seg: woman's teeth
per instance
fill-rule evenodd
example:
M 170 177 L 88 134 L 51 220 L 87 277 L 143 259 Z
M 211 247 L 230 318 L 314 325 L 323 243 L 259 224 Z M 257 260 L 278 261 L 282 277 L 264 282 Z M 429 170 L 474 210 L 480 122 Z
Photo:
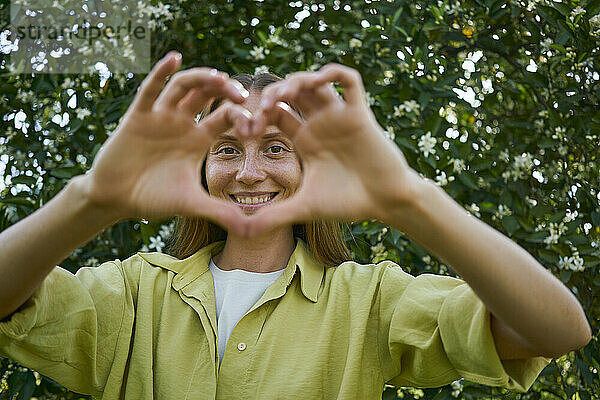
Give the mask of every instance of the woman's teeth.
M 269 195 L 268 195 L 256 197 L 242 197 L 234 196 L 236 202 L 243 204 L 258 204 L 267 202 L 273 198 L 275 196 L 273 194 Z

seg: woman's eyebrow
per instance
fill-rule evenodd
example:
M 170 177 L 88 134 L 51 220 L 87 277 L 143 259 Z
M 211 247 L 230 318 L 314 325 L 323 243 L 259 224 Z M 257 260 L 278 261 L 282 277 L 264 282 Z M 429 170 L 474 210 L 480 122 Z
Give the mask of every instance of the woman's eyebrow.
M 282 132 L 271 132 L 273 133 L 268 133 L 262 136 L 261 139 L 266 140 L 274 138 L 286 138 L 285 135 L 284 136 Z M 240 138 L 230 135 L 226 134 L 222 134 L 217 136 L 217 139 L 225 140 L 238 141 L 239 139 Z
M 222 134 L 217 136 L 217 139 L 222 139 L 226 140 L 237 141 L 238 139 L 237 137 L 230 135 L 226 134 Z
M 263 139 L 280 138 L 281 137 L 285 138 L 285 134 L 284 136 L 282 132 L 271 132 L 273 133 L 268 133 L 262 136 L 262 140 Z

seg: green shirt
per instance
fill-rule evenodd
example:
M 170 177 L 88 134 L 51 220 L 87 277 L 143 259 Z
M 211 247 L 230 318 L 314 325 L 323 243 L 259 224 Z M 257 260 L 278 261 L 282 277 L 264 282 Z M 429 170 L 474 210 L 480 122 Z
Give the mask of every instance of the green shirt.
M 524 360 L 501 361 L 497 354 L 490 328 L 490 314 L 466 283 L 458 279 L 428 274 L 412 277 L 390 260 L 369 266 L 348 262 L 327 270 L 315 259 L 302 241 L 298 240 L 284 273 L 269 287 L 261 298 L 239 322 L 228 341 L 220 369 L 218 365 L 216 317 L 213 280 L 208 268 L 210 257 L 223 249 L 224 242 L 215 243 L 182 260 L 160 253 L 139 253 L 123 261 L 115 260 L 94 268 L 82 268 L 74 275 L 58 266 L 51 272 L 33 296 L 7 321 L 0 323 L 0 355 L 9 357 L 53 379 L 74 391 L 107 399 L 271 399 L 292 398 L 315 399 L 380 399 L 385 383 L 400 386 L 437 387 L 463 377 L 471 381 L 523 391 L 528 389 L 550 359 L 540 357 Z

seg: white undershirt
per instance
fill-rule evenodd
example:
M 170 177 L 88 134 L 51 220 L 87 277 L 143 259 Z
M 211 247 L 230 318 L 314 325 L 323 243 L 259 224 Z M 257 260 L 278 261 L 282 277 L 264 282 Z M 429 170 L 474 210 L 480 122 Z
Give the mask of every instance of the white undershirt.
M 236 325 L 242 318 L 262 296 L 268 287 L 284 272 L 285 268 L 278 271 L 263 273 L 251 272 L 239 269 L 228 271 L 220 269 L 211 259 L 209 269 L 213 276 L 215 292 L 219 353 L 219 368 L 229 338 Z

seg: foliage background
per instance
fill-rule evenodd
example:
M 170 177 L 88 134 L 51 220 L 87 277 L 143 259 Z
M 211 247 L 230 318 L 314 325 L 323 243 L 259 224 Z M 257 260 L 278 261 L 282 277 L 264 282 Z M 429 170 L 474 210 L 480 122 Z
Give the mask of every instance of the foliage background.
M 269 70 L 281 75 L 300 70 L 314 70 L 331 61 L 346 64 L 361 72 L 372 108 L 387 134 L 403 151 L 412 167 L 439 184 L 466 209 L 520 244 L 567 285 L 581 302 L 593 329 L 593 340 L 586 347 L 551 362 L 526 395 L 461 381 L 436 389 L 386 388 L 382 398 L 452 399 L 456 398 L 585 399 L 600 398 L 599 310 L 600 208 L 598 150 L 600 142 L 599 84 L 600 0 L 542 0 L 338 1 L 322 3 L 310 1 L 233 1 L 156 3 L 147 9 L 154 29 L 152 44 L 153 63 L 172 48 L 183 52 L 184 67 L 208 64 L 231 74 Z M 1 179 L 0 230 L 7 228 L 45 204 L 74 176 L 84 173 L 130 103 L 143 75 L 11 75 L 8 53 L 3 43 L 0 67 L 0 167 Z M 80 267 L 116 258 L 125 259 L 138 250 L 162 250 L 172 229 L 170 221 L 129 221 L 113 225 L 60 264 L 73 272 Z M 454 273 L 399 232 L 372 221 L 352 225 L 347 239 L 357 261 L 368 262 L 391 258 L 415 275 L 425 272 Z M 0 359 L 0 399 L 79 398 L 54 382 L 6 359 Z M 8 1 L 0 0 L 0 16 L 4 28 L 8 22 Z

